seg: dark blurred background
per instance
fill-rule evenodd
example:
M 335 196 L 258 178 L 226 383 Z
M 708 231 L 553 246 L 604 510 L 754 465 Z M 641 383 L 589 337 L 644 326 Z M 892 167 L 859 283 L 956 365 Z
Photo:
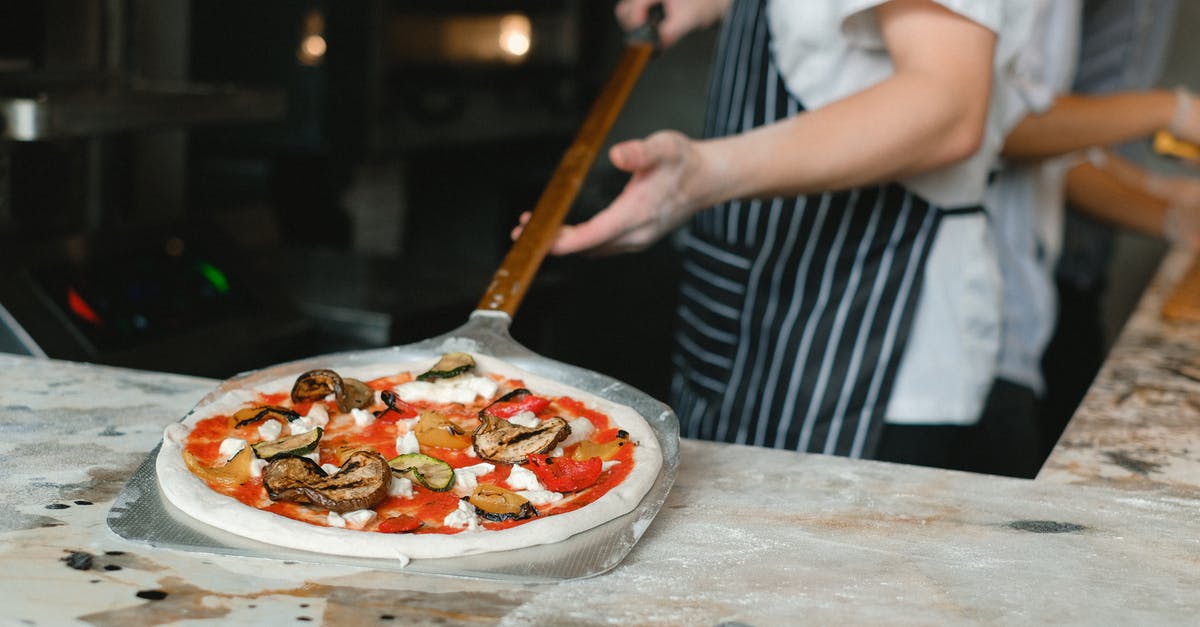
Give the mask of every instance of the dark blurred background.
M 449 331 L 465 323 L 509 246 L 508 234 L 520 212 L 532 207 L 621 50 L 622 36 L 611 15 L 612 0 L 254 0 L 48 0 L 6 3 L 0 23 L 0 351 L 217 377 L 313 354 L 407 343 Z M 602 259 L 548 259 L 514 321 L 513 336 L 538 353 L 607 374 L 665 399 L 677 269 L 671 241 L 643 253 Z M 687 38 L 651 62 L 610 136 L 614 141 L 669 127 L 697 135 L 715 36 L 712 29 Z M 1120 236 L 1105 307 L 1109 341 L 1115 338 L 1166 249 L 1159 240 L 1125 232 Z M 626 180 L 600 156 L 567 220 L 579 221 L 604 207 Z M 1175 36 L 1162 85 L 1196 85 L 1196 38 Z M 1180 33 L 1200 22 L 1200 3 L 1180 3 Z
M 465 322 L 509 246 L 508 234 L 520 212 L 532 207 L 621 50 L 622 38 L 607 2 L 580 0 L 534 1 L 51 0 L 8 4 L 0 29 L 0 351 L 223 378 L 272 363 L 327 352 L 408 343 L 454 329 Z M 602 259 L 548 259 L 514 321 L 513 336 L 538 353 L 608 374 L 662 398 L 666 391 L 676 263 L 669 241 L 641 254 Z M 617 124 L 611 139 L 628 138 L 666 127 L 697 133 L 714 33 L 708 31 L 653 60 Z M 616 195 L 626 178 L 600 157 L 568 221 L 590 216 Z

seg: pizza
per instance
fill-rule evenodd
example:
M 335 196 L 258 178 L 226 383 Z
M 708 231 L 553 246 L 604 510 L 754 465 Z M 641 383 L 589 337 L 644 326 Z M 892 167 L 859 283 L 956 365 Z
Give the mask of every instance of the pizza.
M 316 369 L 245 388 L 232 389 L 192 410 L 181 422 L 167 426 L 155 464 L 159 487 L 167 500 L 190 517 L 236 535 L 285 547 L 328 554 L 397 559 L 453 557 L 557 542 L 632 511 L 654 484 L 662 464 L 661 447 L 651 426 L 633 409 L 523 371 L 493 357 L 457 351 L 419 362 Z

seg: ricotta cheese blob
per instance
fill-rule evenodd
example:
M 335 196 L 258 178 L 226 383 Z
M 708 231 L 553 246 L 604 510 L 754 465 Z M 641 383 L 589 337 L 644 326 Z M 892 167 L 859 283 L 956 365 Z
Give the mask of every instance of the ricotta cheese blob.
M 403 454 L 416 453 L 420 453 L 420 445 L 415 433 L 410 431 L 396 439 L 395 444 L 396 450 L 398 455 Z
M 530 503 L 536 507 L 552 504 L 562 500 L 565 496 L 560 493 L 542 489 L 538 490 L 525 490 L 517 491 L 516 493 L 530 501 Z
M 454 469 L 455 492 L 462 495 L 466 495 L 472 492 L 478 485 L 478 477 L 492 472 L 495 468 L 493 464 L 484 462 L 470 466 Z
M 258 433 L 263 439 L 268 441 L 277 439 L 281 435 L 283 426 L 278 420 L 268 420 L 259 426 L 257 430 Z
M 479 397 L 489 397 L 495 394 L 498 384 L 490 378 L 471 375 L 460 375 L 451 379 L 440 379 L 433 381 L 411 381 L 395 387 L 394 391 L 400 399 L 406 402 L 428 402 L 469 404 Z
M 480 521 L 473 505 L 464 500 L 460 500 L 456 509 L 444 518 L 443 524 L 450 527 L 463 528 L 470 531 L 475 531 L 480 529 Z
M 594 425 L 588 418 L 577 418 L 567 422 L 570 429 L 570 435 L 560 443 L 560 447 L 570 446 L 588 439 L 596 429 Z
M 250 461 L 250 476 L 256 478 L 261 477 L 263 469 L 269 464 L 269 460 L 256 458 Z
M 307 424 L 324 427 L 328 424 L 330 418 L 328 412 L 323 404 L 319 403 L 314 403 L 306 415 Z
M 220 457 L 226 460 L 230 460 L 246 446 L 246 441 L 238 438 L 226 438 L 221 443 L 218 450 Z
M 535 473 L 519 465 L 516 465 L 511 468 L 507 481 L 508 486 L 515 491 L 526 490 L 544 490 L 544 486 L 540 483 Z
M 372 412 L 362 409 L 355 408 L 351 410 L 351 414 L 357 427 L 363 427 L 372 424 L 375 420 L 375 416 Z
M 540 423 L 540 421 L 534 413 L 529 411 L 523 411 L 512 416 L 508 419 L 510 423 L 529 428 L 537 427 Z
M 348 512 L 341 515 L 347 524 L 355 528 L 361 528 L 375 518 L 377 514 L 374 510 L 368 509 L 361 509 Z
M 388 495 L 393 497 L 408 498 L 413 498 L 413 484 L 411 480 L 405 477 L 398 477 L 393 474 L 390 481 L 388 489 Z

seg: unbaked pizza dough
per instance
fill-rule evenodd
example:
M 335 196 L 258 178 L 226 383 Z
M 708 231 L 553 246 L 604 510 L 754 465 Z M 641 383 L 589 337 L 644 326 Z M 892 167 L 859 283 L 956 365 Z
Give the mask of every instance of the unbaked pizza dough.
M 504 530 L 469 529 L 453 534 L 396 534 L 314 525 L 255 508 L 214 490 L 187 468 L 181 455 L 188 434 L 199 421 L 216 415 L 229 414 L 255 398 L 256 393 L 288 393 L 299 373 L 245 390 L 232 390 L 193 411 L 180 422 L 167 426 L 155 465 L 161 492 L 170 503 L 196 520 L 242 537 L 293 549 L 344 556 L 401 560 L 450 557 L 515 549 L 558 542 L 631 512 L 653 486 L 663 462 L 662 449 L 653 429 L 635 410 L 586 392 L 528 373 L 496 358 L 474 354 L 477 374 L 496 373 L 506 378 L 522 380 L 527 388 L 539 396 L 569 396 L 608 416 L 613 425 L 628 432 L 635 443 L 633 469 L 624 480 L 595 501 L 579 509 L 536 519 Z M 367 381 L 408 371 L 416 373 L 429 369 L 437 358 L 336 370 L 340 375 Z

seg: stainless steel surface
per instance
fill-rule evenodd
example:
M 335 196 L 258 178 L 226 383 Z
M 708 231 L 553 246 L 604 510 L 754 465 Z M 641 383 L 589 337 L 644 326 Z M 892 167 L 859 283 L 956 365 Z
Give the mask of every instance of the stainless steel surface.
M 634 546 L 663 504 L 674 481 L 679 459 L 678 421 L 672 410 L 661 402 L 610 377 L 541 357 L 514 341 L 508 333 L 509 317 L 501 313 L 476 311 L 464 326 L 444 335 L 406 346 L 331 354 L 283 364 L 244 374 L 226 381 L 199 402 L 199 407 L 233 389 L 321 367 L 335 369 L 392 361 L 433 357 L 454 350 L 471 351 L 502 359 L 528 372 L 577 388 L 634 409 L 651 425 L 663 451 L 663 466 L 653 486 L 634 510 L 620 517 L 555 544 L 455 558 L 416 560 L 406 565 L 394 560 L 349 558 L 292 550 L 247 540 L 189 519 L 160 496 L 154 469 L 155 448 L 117 498 L 108 516 L 109 527 L 121 537 L 159 547 L 212 553 L 308 562 L 345 564 L 378 569 L 532 583 L 544 583 L 594 576 L 615 567 Z
M 286 99 L 281 91 L 215 85 L 137 81 L 127 85 L 75 88 L 59 86 L 0 98 L 1 140 L 34 141 L 87 136 L 124 131 L 138 131 L 166 127 L 273 120 L 282 117 L 286 110 Z

